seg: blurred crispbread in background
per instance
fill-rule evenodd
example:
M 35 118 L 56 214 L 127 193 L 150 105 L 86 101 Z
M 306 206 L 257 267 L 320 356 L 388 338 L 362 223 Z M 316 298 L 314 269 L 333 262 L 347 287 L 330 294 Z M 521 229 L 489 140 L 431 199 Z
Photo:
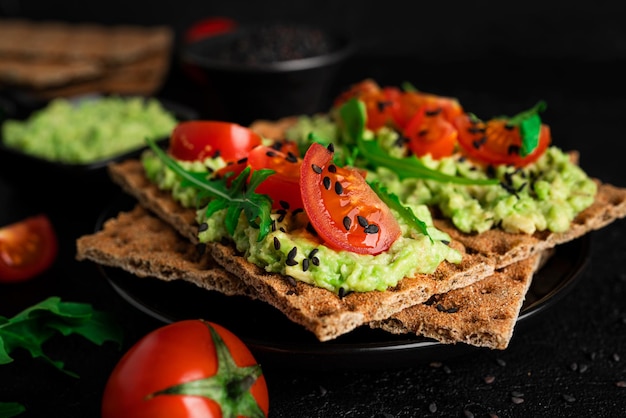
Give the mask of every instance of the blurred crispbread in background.
M 172 29 L 166 26 L 107 25 L 91 23 L 71 23 L 56 21 L 32 21 L 20 19 L 0 19 L 0 88 L 18 88 L 42 97 L 71 96 L 90 92 L 151 95 L 161 87 L 169 69 L 174 36 Z

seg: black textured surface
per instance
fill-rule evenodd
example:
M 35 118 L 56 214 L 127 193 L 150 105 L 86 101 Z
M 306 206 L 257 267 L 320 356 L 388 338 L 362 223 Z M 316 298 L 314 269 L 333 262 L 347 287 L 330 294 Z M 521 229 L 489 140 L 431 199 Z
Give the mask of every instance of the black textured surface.
M 620 220 L 592 234 L 590 261 L 576 287 L 553 307 L 540 315 L 529 325 L 516 330 L 509 348 L 503 351 L 477 350 L 465 355 L 386 370 L 358 370 L 317 373 L 296 368 L 280 369 L 264 368 L 270 391 L 270 417 L 355 417 L 476 416 L 620 417 L 626 412 L 626 388 L 618 386 L 626 380 L 626 221 Z M 24 184 L 25 172 L 0 176 L 0 224 L 6 224 L 42 210 L 51 216 L 63 245 L 54 268 L 34 281 L 15 286 L 0 286 L 0 315 L 9 316 L 53 294 L 68 300 L 85 302 L 118 315 L 126 333 L 122 351 L 108 343 L 100 348 L 77 337 L 54 339 L 45 347 L 49 355 L 80 375 L 80 380 L 65 376 L 41 361 L 31 359 L 26 353 L 16 353 L 15 362 L 0 367 L 0 402 L 21 402 L 28 408 L 24 417 L 60 416 L 67 417 L 98 417 L 100 399 L 108 375 L 127 347 L 161 323 L 130 306 L 115 293 L 93 264 L 74 261 L 76 237 L 91 232 L 101 211 L 119 190 L 107 183 L 91 190 L 74 191 L 71 180 L 52 192 L 37 181 Z M 551 125 L 555 144 L 564 149 L 580 150 L 582 167 L 593 176 L 626 188 L 624 115 L 626 101 L 620 75 L 626 66 L 617 62 L 595 63 L 554 63 L 537 70 L 532 63 L 501 63 L 499 67 L 460 62 L 454 65 L 425 65 L 417 60 L 357 57 L 337 82 L 338 87 L 370 75 L 384 84 L 408 80 L 422 90 L 457 96 L 465 107 L 483 117 L 513 113 L 544 98 L 549 105 L 544 120 Z M 195 98 L 174 72 L 163 94 L 193 106 Z M 458 68 L 474 69 L 460 74 Z

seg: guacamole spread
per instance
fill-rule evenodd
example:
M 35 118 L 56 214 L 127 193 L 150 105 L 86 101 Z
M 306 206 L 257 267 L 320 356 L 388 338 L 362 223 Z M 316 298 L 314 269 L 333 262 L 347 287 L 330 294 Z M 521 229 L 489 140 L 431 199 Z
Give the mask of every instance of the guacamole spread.
M 458 154 L 436 160 L 427 155 L 418 159 L 423 165 L 449 175 L 474 179 L 496 178 L 500 184 L 488 185 L 464 185 L 447 182 L 414 178 L 399 179 L 392 168 L 379 167 L 368 173 L 368 181 L 377 180 L 400 198 L 403 203 L 410 205 L 426 205 L 438 209 L 443 216 L 450 219 L 459 230 L 468 233 L 479 233 L 497 227 L 512 233 L 532 233 L 545 230 L 560 232 L 567 230 L 575 216 L 593 203 L 596 192 L 596 184 L 579 166 L 572 162 L 569 155 L 553 145 L 536 162 L 519 169 L 508 165 L 486 166 L 474 163 Z M 341 143 L 342 139 L 339 130 L 330 116 L 317 116 L 313 117 L 303 116 L 287 132 L 287 138 L 299 143 L 302 148 L 306 148 L 311 138 L 310 132 L 325 136 L 336 143 Z M 369 140 L 376 141 L 390 156 L 401 158 L 408 153 L 396 130 L 384 127 L 375 132 L 366 129 L 364 136 Z M 363 167 L 367 168 L 367 162 L 363 162 Z M 354 165 L 360 165 L 357 158 Z
M 145 138 L 156 139 L 168 137 L 177 122 L 176 118 L 162 106 L 158 100 L 149 98 L 106 96 L 75 101 L 63 98 L 54 99 L 45 107 L 35 112 L 26 120 L 6 120 L 1 128 L 4 146 L 16 149 L 28 154 L 53 161 L 75 164 L 84 164 L 112 157 L 145 146 Z
M 448 245 L 450 237 L 433 226 L 429 210 L 424 204 L 409 205 L 416 216 L 427 225 L 429 235 L 425 235 L 409 227 L 402 217 L 397 217 L 403 234 L 387 251 L 377 255 L 361 255 L 345 251 L 337 251 L 324 245 L 316 235 L 307 229 L 308 217 L 304 212 L 272 213 L 274 224 L 271 232 L 262 240 L 258 241 L 258 229 L 251 227 L 242 215 L 233 236 L 226 231 L 225 210 L 219 211 L 207 219 L 202 204 L 197 208 L 197 220 L 200 225 L 206 225 L 199 234 L 199 240 L 203 243 L 230 239 L 246 259 L 270 272 L 280 273 L 310 284 L 338 293 L 355 291 L 360 292 L 378 290 L 382 291 L 397 284 L 401 279 L 420 273 L 432 273 L 443 260 L 458 264 L 463 256 Z M 175 173 L 151 152 L 145 152 L 142 157 L 147 176 L 161 188 L 172 192 L 172 197 L 187 207 L 196 207 L 197 201 L 194 189 L 182 187 Z M 195 171 L 213 169 L 226 164 L 218 157 L 208 159 L 204 162 L 177 162 L 186 169 Z

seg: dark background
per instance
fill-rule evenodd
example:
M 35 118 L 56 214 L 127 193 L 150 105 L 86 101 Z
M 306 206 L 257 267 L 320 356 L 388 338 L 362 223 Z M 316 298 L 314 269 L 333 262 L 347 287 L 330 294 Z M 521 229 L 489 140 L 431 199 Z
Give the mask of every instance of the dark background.
M 520 57 L 544 59 L 620 60 L 626 58 L 626 26 L 624 22 L 626 6 L 618 1 L 570 2 L 551 2 L 535 0 L 509 2 L 495 1 L 357 1 L 316 0 L 312 1 L 244 1 L 240 0 L 218 1 L 189 0 L 152 2 L 115 0 L 102 1 L 40 0 L 0 0 L 0 17 L 25 17 L 37 20 L 55 19 L 72 22 L 99 22 L 107 24 L 121 24 L 170 25 L 180 34 L 184 28 L 202 18 L 213 16 L 226 16 L 242 22 L 252 22 L 262 20 L 293 20 L 324 25 L 345 32 L 358 40 L 363 55 L 408 55 L 421 58 L 425 62 L 436 61 L 443 62 L 492 57 Z

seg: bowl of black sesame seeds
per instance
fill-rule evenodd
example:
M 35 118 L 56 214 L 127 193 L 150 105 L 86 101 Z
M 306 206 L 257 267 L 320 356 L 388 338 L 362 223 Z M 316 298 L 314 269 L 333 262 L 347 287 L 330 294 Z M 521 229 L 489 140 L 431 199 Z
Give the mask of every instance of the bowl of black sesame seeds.
M 187 43 L 182 47 L 180 57 L 183 70 L 199 88 L 205 102 L 201 105 L 210 118 L 226 120 L 246 125 L 257 119 L 278 119 L 282 117 L 306 114 L 310 115 L 325 109 L 332 85 L 338 71 L 353 52 L 354 47 L 348 36 L 334 32 L 329 29 L 302 24 L 274 22 L 255 24 L 238 24 L 231 30 Z

